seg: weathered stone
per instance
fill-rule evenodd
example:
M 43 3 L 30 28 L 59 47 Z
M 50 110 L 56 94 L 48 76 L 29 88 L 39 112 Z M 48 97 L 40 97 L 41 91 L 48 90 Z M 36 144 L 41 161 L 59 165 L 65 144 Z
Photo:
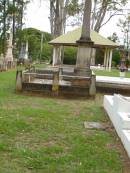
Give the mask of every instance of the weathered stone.
M 84 122 L 84 127 L 87 129 L 99 129 L 104 130 L 108 127 L 102 123 L 96 122 Z
M 84 67 L 84 69 L 88 67 L 90 70 L 90 64 L 91 52 L 91 48 L 90 47 L 82 46 L 78 46 L 77 59 L 76 64 L 76 68 L 81 69 L 79 68 L 83 69 Z
M 91 78 L 91 82 L 90 86 L 89 91 L 90 96 L 95 96 L 96 94 L 96 75 L 94 73 Z
M 90 79 L 73 79 L 72 81 L 71 79 L 72 85 L 73 86 L 77 86 L 84 87 L 88 87 L 89 89 L 90 83 Z
M 22 91 L 22 71 L 17 71 L 16 76 L 16 91 Z
M 54 71 L 53 74 L 53 80 L 52 89 L 53 95 L 58 96 L 59 84 L 59 71 Z

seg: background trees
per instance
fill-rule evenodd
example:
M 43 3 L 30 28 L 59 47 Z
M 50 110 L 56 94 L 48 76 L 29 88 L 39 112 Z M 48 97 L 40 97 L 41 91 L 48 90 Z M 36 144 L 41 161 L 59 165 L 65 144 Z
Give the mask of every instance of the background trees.
M 0 0 L 0 53 L 6 53 L 6 41 L 8 36 L 7 32 L 11 27 L 13 34 L 13 43 L 14 49 L 13 54 L 17 57 L 18 53 L 18 49 L 20 49 L 20 45 L 23 39 L 21 39 L 21 30 L 23 30 L 23 21 L 26 11 L 27 4 L 31 1 L 29 0 Z M 66 26 L 70 25 L 72 26 L 77 25 L 81 25 L 82 21 L 82 17 L 84 4 L 85 0 L 47 0 L 50 5 L 50 15 L 49 17 L 50 21 L 50 25 L 52 38 L 54 38 L 64 33 L 66 29 Z M 122 9 L 125 4 L 126 4 L 128 0 L 117 0 L 119 1 L 111 0 L 92 0 L 91 26 L 91 28 L 98 32 L 100 31 L 101 27 L 105 25 L 114 15 L 122 15 L 123 13 Z M 119 23 L 120 27 L 123 31 L 124 35 L 124 44 L 125 44 L 127 48 L 129 44 L 129 35 L 130 35 L 128 30 L 128 18 L 126 18 L 121 22 Z M 36 45 L 36 51 L 34 52 L 38 52 L 37 44 L 37 40 L 36 42 L 34 41 Z M 39 0 L 41 1 L 41 2 L 46 0 Z M 35 38 L 33 37 L 32 41 Z M 32 52 L 29 53 L 32 54 Z M 42 18 L 41 21 L 42 23 Z
M 9 29 L 12 30 L 13 36 L 13 45 L 15 45 L 17 38 L 17 32 L 20 30 L 22 30 L 23 22 L 24 13 L 26 8 L 26 5 L 30 2 L 27 0 L 0 0 L 0 53 L 3 53 L 5 56 L 6 50 L 6 44 L 7 36 L 7 32 Z

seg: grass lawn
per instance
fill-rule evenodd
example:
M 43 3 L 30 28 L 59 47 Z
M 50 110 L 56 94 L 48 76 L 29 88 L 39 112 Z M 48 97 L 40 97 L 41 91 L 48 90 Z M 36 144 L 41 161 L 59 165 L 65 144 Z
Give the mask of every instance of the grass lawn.
M 116 77 L 120 77 L 119 73 L 120 71 L 116 69 L 112 69 L 111 72 L 104 70 L 93 70 L 97 76 L 107 76 Z M 130 72 L 126 72 L 125 78 L 126 76 L 126 78 L 130 78 Z
M 66 100 L 40 97 L 26 96 L 15 94 L 15 71 L 8 72 L 4 72 L 0 73 L 0 173 L 130 173 L 126 172 L 128 164 L 128 159 L 122 148 L 120 143 L 113 129 L 109 129 L 105 131 L 99 130 L 88 130 L 84 128 L 83 121 L 92 121 L 110 123 L 102 107 L 103 95 L 97 93 L 96 100 Z

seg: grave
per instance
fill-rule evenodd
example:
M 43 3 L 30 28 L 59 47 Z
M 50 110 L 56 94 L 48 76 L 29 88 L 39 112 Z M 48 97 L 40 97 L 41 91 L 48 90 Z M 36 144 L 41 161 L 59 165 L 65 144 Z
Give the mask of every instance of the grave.
M 7 47 L 7 51 L 5 56 L 5 60 L 4 60 L 7 67 L 5 68 L 9 69 L 7 68 L 12 68 L 13 66 L 13 52 L 12 54 L 13 49 L 12 40 L 13 36 L 11 31 L 9 31 L 8 35 L 9 33 L 9 37 Z
M 122 142 L 130 158 L 130 97 L 125 97 L 121 95 L 117 94 L 114 94 L 114 96 L 106 95 L 104 97 L 104 108 L 106 111 L 108 115 L 112 122 L 113 126 L 114 126 L 116 131 Z

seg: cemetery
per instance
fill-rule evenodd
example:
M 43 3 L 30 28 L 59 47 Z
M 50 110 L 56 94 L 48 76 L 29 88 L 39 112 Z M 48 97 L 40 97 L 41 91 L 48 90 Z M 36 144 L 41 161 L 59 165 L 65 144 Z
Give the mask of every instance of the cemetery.
M 12 0 L 14 1 L 0 1 L 1 10 L 0 17 L 1 21 L 0 26 L 1 31 L 0 36 L 0 121 L 0 173 L 101 173 L 130 173 L 130 72 L 129 63 L 130 59 L 129 38 L 129 33 L 130 17 L 126 18 L 126 22 L 120 21 L 120 26 L 123 25 L 122 31 L 124 35 L 124 45 L 122 45 L 116 33 L 109 37 L 104 37 L 99 31 L 116 13 L 114 10 L 120 11 L 120 5 L 123 13 L 123 7 L 129 2 L 125 1 L 119 3 L 103 1 L 105 5 L 100 1 L 85 0 L 84 2 L 64 0 L 46 1 L 50 11 L 48 18 L 50 21 L 50 33 L 39 30 L 35 28 L 26 28 L 26 20 L 24 18 L 28 4 L 33 3 L 33 7 L 36 2 Z M 78 27 L 70 31 L 65 31 L 69 21 L 71 24 L 71 30 L 74 26 L 75 20 Z M 109 11 L 112 16 L 105 21 Z M 72 23 L 67 18 L 74 18 Z M 64 63 L 66 56 L 68 64 Z M 46 2 L 40 1 L 40 5 Z M 73 60 L 71 56 L 75 56 Z

